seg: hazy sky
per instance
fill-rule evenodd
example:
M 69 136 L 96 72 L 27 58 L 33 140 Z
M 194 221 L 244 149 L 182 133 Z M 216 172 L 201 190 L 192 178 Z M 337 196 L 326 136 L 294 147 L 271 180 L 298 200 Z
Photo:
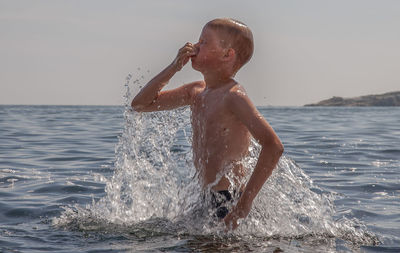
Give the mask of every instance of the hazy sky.
M 347 97 L 400 90 L 400 0 L 394 0 L 261 0 L 257 1 L 209 0 L 196 1 L 184 0 L 133 1 L 111 0 L 107 1 L 93 0 L 38 0 L 34 1 L 0 0 L 0 104 L 123 104 L 124 81 L 129 72 L 135 77 L 144 75 L 146 80 L 160 71 L 173 60 L 179 48 L 187 41 L 196 42 L 203 26 L 208 21 L 217 17 L 231 17 L 243 21 L 252 29 L 255 39 L 255 52 L 251 61 L 238 73 L 237 78 L 244 86 L 256 105 L 301 105 L 335 96 Z M 170 81 L 170 88 L 203 77 L 188 65 Z

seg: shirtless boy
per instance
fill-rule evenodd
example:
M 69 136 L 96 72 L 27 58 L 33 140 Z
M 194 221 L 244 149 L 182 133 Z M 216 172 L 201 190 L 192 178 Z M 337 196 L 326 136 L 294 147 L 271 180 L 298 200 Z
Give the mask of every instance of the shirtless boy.
M 231 171 L 235 177 L 239 179 L 245 176 L 245 170 L 239 162 L 247 155 L 250 141 L 251 134 L 262 147 L 256 166 L 246 185 L 237 190 L 241 192 L 238 202 L 230 210 L 218 215 L 225 223 L 228 228 L 235 229 L 238 225 L 237 220 L 246 217 L 250 211 L 253 201 L 276 165 L 283 151 L 283 145 L 274 131 L 249 99 L 243 87 L 233 79 L 238 70 L 251 59 L 253 51 L 253 37 L 249 28 L 241 22 L 231 19 L 216 19 L 207 23 L 202 30 L 199 40 L 196 44 L 186 43 L 179 51 L 175 60 L 156 76 L 136 95 L 131 104 L 135 111 L 142 112 L 168 110 L 189 105 L 192 112 L 192 143 L 194 164 L 200 176 L 200 181 L 205 189 L 211 188 L 211 192 L 220 193 L 230 200 L 231 196 L 227 190 L 230 186 L 230 182 L 226 176 L 217 176 L 223 173 L 227 173 L 227 169 Z M 193 69 L 202 73 L 204 80 L 189 83 L 175 89 L 162 91 L 172 77 L 191 59 Z

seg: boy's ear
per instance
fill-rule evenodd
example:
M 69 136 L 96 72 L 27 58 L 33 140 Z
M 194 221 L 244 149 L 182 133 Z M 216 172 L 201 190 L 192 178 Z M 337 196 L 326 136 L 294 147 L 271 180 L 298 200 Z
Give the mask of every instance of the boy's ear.
M 225 60 L 229 60 L 234 59 L 234 58 L 236 54 L 235 50 L 232 48 L 230 48 L 226 50 L 224 57 Z

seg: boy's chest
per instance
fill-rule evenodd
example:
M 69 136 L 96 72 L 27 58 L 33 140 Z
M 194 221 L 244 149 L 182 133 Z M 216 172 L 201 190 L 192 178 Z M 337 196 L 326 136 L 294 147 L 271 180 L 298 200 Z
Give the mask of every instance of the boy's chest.
M 211 127 L 214 128 L 218 126 L 222 127 L 227 121 L 229 121 L 232 116 L 230 110 L 226 106 L 223 95 L 218 93 L 205 93 L 203 94 L 199 94 L 194 101 L 194 103 L 192 106 L 192 116 L 193 124 L 199 127 L 201 126 L 202 128 L 206 127 L 207 128 Z
M 203 93 L 198 95 L 196 98 L 192 107 L 192 111 L 193 115 L 191 116 L 194 116 L 202 118 L 205 120 L 210 119 L 217 117 L 221 117 L 223 114 L 225 110 L 224 101 L 223 97 L 221 97 L 221 95 L 217 93 L 216 94 L 203 92 Z

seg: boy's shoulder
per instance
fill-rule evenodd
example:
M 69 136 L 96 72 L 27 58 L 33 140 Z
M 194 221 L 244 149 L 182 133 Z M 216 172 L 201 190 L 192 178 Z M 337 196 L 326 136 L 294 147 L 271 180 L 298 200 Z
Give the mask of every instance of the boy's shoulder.
M 242 110 L 246 108 L 250 108 L 254 106 L 247 93 L 243 86 L 238 83 L 237 83 L 230 88 L 225 95 L 225 97 L 226 105 L 234 111 Z
M 200 80 L 201 81 L 196 81 L 189 83 L 185 85 L 187 87 L 185 87 L 187 91 L 188 92 L 190 97 L 193 98 L 198 94 L 200 93 L 205 89 L 206 85 L 204 81 Z
M 239 83 L 235 83 L 232 87 L 230 87 L 225 95 L 228 99 L 229 100 L 234 100 L 239 99 L 248 98 L 248 96 L 246 91 L 243 86 Z
M 205 81 L 201 80 L 197 81 L 195 81 L 191 83 L 190 84 L 192 89 L 195 91 L 203 90 L 206 86 L 206 85 Z
M 206 86 L 206 84 L 204 80 L 198 80 L 200 81 L 196 81 L 191 84 L 193 84 L 193 88 L 196 89 L 201 89 L 201 90 L 205 88 Z

